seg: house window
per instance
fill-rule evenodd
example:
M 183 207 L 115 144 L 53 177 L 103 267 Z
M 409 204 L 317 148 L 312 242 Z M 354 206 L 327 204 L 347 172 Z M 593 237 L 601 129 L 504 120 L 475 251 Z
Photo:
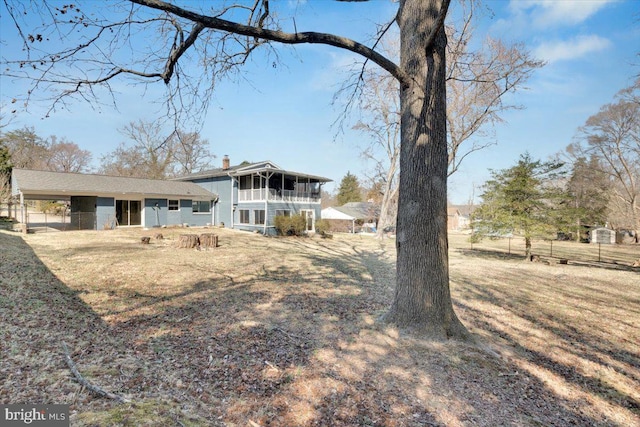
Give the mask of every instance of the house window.
M 168 210 L 171 211 L 178 211 L 179 209 L 179 200 L 168 200 Z
M 249 213 L 250 211 L 246 209 L 240 209 L 239 212 L 239 222 L 242 224 L 249 224 L 249 219 L 250 215 Z
M 265 224 L 265 210 L 254 210 L 254 224 Z
M 211 209 L 211 206 L 210 201 L 193 201 L 192 210 L 193 213 L 210 213 Z
M 245 175 L 247 176 L 243 176 L 239 177 L 239 188 L 240 190 L 244 190 L 251 189 L 251 176 L 249 175 Z
M 276 216 L 280 216 L 289 217 L 291 216 L 291 211 L 289 210 L 276 210 L 275 212 Z
M 259 189 L 264 187 L 262 177 L 258 175 L 254 175 L 253 178 L 253 188 L 255 189 Z

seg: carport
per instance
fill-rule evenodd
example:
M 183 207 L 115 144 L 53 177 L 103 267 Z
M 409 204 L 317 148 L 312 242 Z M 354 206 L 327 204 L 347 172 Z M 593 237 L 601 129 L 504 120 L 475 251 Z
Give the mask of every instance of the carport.
M 100 230 L 126 226 L 156 227 L 170 225 L 205 225 L 214 222 L 213 211 L 193 214 L 192 203 L 204 202 L 210 206 L 216 199 L 216 195 L 191 182 L 170 181 L 88 174 L 67 173 L 21 169 L 12 169 L 12 194 L 19 207 L 14 215 L 21 224 L 23 231 L 27 231 L 30 222 L 26 207 L 26 200 L 51 200 L 67 202 L 70 208 L 70 220 L 69 229 L 89 229 Z

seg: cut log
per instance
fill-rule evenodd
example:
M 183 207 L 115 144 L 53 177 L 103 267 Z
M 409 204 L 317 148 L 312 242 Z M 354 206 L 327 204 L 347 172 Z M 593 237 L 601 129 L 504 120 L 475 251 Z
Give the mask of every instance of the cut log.
M 216 248 L 218 245 L 218 235 L 211 233 L 204 233 L 199 236 L 200 244 L 201 248 Z
M 149 244 L 150 242 L 150 237 L 142 237 L 141 239 L 141 243 L 144 244 Z
M 199 247 L 200 243 L 199 238 L 197 235 L 193 234 L 183 234 L 179 236 L 178 244 L 178 248 L 195 248 Z

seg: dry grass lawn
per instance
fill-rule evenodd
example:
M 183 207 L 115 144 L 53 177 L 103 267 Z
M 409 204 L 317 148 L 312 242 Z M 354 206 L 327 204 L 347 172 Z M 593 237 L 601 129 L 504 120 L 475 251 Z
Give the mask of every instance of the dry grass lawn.
M 365 236 L 337 235 L 334 239 L 304 238 L 272 238 L 224 229 L 217 230 L 221 247 L 206 251 L 175 248 L 180 229 L 161 230 L 166 239 L 140 245 L 140 237 L 154 232 L 135 229 L 49 233 L 22 236 L 0 229 L 0 403 L 70 403 L 73 426 L 493 426 L 640 425 L 640 270 L 613 263 L 527 263 L 483 243 L 482 250 L 470 250 L 466 236 L 451 235 L 451 287 L 459 317 L 478 338 L 479 345 L 426 341 L 377 324 L 376 320 L 389 304 L 393 293 L 395 245 L 392 239 L 380 241 Z M 62 341 L 66 342 L 81 374 L 92 383 L 132 401 L 123 404 L 93 395 L 75 382 L 64 360 Z M 640 248 L 628 245 L 619 259 L 639 258 Z

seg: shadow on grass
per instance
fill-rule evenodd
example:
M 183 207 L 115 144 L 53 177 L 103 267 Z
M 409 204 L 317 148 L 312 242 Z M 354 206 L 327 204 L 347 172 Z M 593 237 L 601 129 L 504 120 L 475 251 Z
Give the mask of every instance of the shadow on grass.
M 168 400 L 156 399 L 147 395 L 135 396 L 134 401 L 144 406 L 145 410 L 93 395 L 77 383 L 66 364 L 62 341 L 66 342 L 78 370 L 87 381 L 110 392 L 128 396 L 134 391 L 133 382 L 141 364 L 132 353 L 130 345 L 88 305 L 79 296 L 80 292 L 74 290 L 58 279 L 38 257 L 20 235 L 0 231 L 0 325 L 0 404 L 35 403 L 70 404 L 72 425 L 117 425 L 128 418 L 128 425 L 145 425 L 151 415 L 157 425 L 173 425 L 178 418 L 185 419 L 180 410 Z M 139 420 L 136 416 L 146 417 Z
M 2 404 L 28 401 L 52 403 L 72 403 L 58 400 L 53 396 L 63 396 L 78 389 L 69 379 L 60 376 L 60 365 L 64 365 L 64 355 L 61 345 L 64 340 L 76 351 L 92 351 L 90 343 L 98 342 L 98 338 L 108 334 L 108 327 L 97 314 L 79 298 L 76 292 L 66 286 L 43 264 L 19 235 L 0 231 L 0 326 L 1 356 L 3 368 L 0 372 L 0 382 L 3 386 Z M 59 384 L 53 384 L 62 378 L 66 380 Z
M 546 310 L 544 305 L 534 303 L 532 297 L 526 297 L 515 287 L 511 295 L 507 296 L 466 280 L 458 280 L 461 286 L 461 298 L 454 304 L 465 312 L 465 316 L 472 319 L 473 326 L 498 336 L 527 360 L 538 367 L 548 371 L 584 392 L 597 397 L 615 406 L 624 408 L 640 417 L 640 401 L 623 391 L 623 387 L 616 386 L 599 378 L 595 375 L 585 375 L 569 360 L 563 363 L 559 351 L 565 352 L 579 359 L 582 364 L 590 362 L 599 365 L 601 370 L 611 370 L 633 382 L 639 382 L 640 354 L 625 350 L 612 339 L 608 341 L 599 336 L 590 334 L 583 326 L 580 330 L 569 321 L 558 316 L 562 314 Z M 536 348 L 529 338 L 538 336 L 538 329 L 553 335 L 548 341 L 555 344 L 553 354 L 546 354 Z M 481 310 L 473 305 L 473 301 L 482 301 L 509 312 L 509 316 L 499 316 L 491 310 Z M 532 325 L 532 329 L 522 330 L 515 325 L 508 325 L 511 319 L 522 319 Z M 560 288 L 557 292 L 567 297 L 573 296 Z M 538 284 L 540 293 L 546 291 L 547 286 Z M 511 278 L 516 284 L 518 272 L 514 272 Z M 607 425 L 616 425 L 615 420 L 607 420 Z M 594 320 L 596 325 L 606 320 Z M 607 331 L 599 331 L 606 337 Z M 545 297 L 538 296 L 536 302 Z M 521 283 L 526 283 L 527 279 L 523 278 Z M 617 307 L 622 310 L 627 308 Z M 581 297 L 573 295 L 577 299 Z
M 312 244 L 292 238 L 290 250 L 306 251 L 305 260 L 313 267 L 306 270 L 296 265 L 270 266 L 267 260 L 258 274 L 241 280 L 230 277 L 196 281 L 184 292 L 158 301 L 151 313 L 134 315 L 118 326 L 121 334 L 130 337 L 136 352 L 158 364 L 160 371 L 146 380 L 152 387 L 203 408 L 221 407 L 225 422 L 239 424 L 251 420 L 261 425 L 330 425 L 334 426 L 377 425 L 434 426 L 455 423 L 482 425 L 574 424 L 579 425 L 598 425 L 598 421 L 585 415 L 570 401 L 554 393 L 537 377 L 520 372 L 517 380 L 499 372 L 515 372 L 517 367 L 494 359 L 472 347 L 461 345 L 435 346 L 395 334 L 373 323 L 372 318 L 386 309 L 391 297 L 391 285 L 380 283 L 393 278 L 394 270 L 383 250 L 368 250 L 330 243 Z M 464 412 L 446 415 L 448 405 L 465 408 Z
M 304 251 L 309 270 L 292 265 L 271 266 L 268 260 L 255 258 L 264 265 L 259 273 L 241 278 L 229 275 L 192 282 L 183 292 L 161 297 L 147 291 L 132 297 L 146 300 L 132 303 L 126 310 L 111 310 L 108 325 L 70 289 L 56 279 L 23 242 L 14 242 L 39 272 L 37 287 L 27 288 L 26 294 L 38 292 L 37 300 L 60 299 L 66 315 L 30 310 L 29 328 L 46 319 L 59 317 L 67 320 L 53 324 L 54 330 L 42 334 L 46 340 L 60 332 L 77 348 L 82 348 L 81 358 L 118 392 L 129 394 L 134 400 L 154 399 L 173 402 L 208 426 L 225 422 L 245 425 L 249 419 L 263 425 L 316 425 L 320 426 L 387 425 L 419 426 L 459 424 L 488 425 L 597 425 L 599 421 L 589 418 L 564 397 L 556 395 L 535 376 L 520 372 L 518 379 L 499 373 L 516 371 L 515 365 L 492 359 L 474 348 L 460 345 L 434 345 L 398 335 L 372 323 L 372 317 L 385 309 L 390 302 L 393 268 L 383 250 L 367 250 L 348 244 L 326 243 L 315 245 L 293 239 L 288 249 Z M 16 279 L 27 281 L 18 256 L 13 258 Z M 80 410 L 99 409 L 99 402 L 89 400 L 77 404 Z M 34 396 L 46 391 L 35 389 Z

